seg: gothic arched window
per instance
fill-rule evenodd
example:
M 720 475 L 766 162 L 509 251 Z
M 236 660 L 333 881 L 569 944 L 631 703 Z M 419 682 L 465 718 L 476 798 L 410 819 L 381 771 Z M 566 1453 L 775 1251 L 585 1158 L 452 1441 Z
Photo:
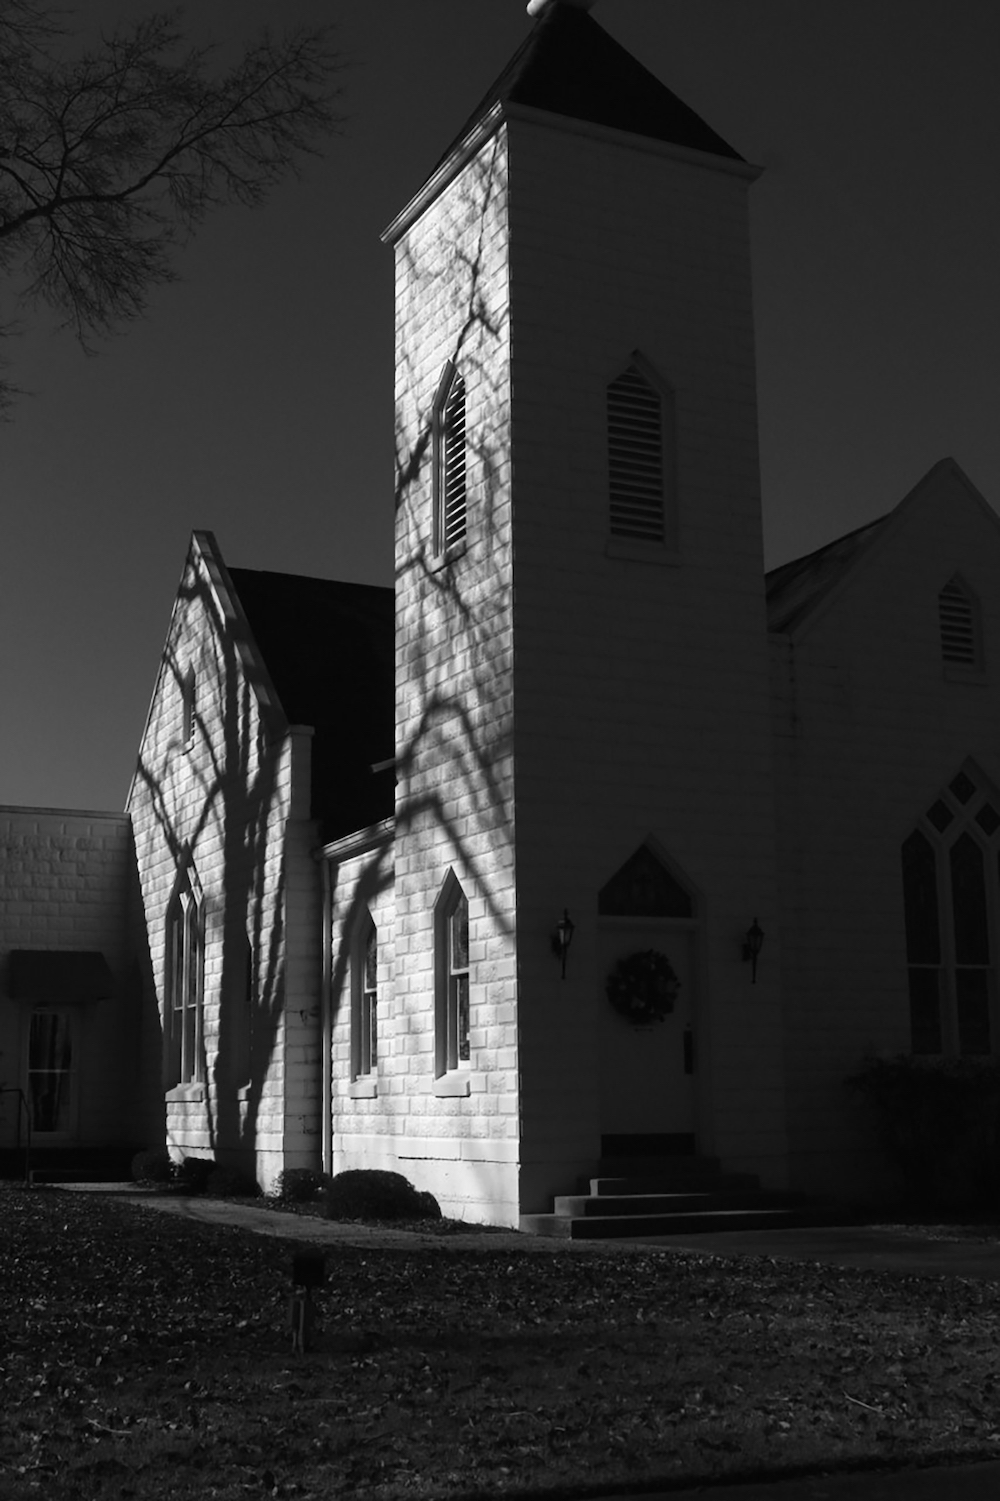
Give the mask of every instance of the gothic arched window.
M 167 910 L 165 968 L 165 1037 L 167 1048 L 168 1086 L 199 1081 L 202 1077 L 202 1017 L 204 964 L 202 910 L 200 896 L 188 870 L 180 877 Z
M 980 1057 L 992 1053 L 997 955 L 994 932 L 1000 909 L 1000 802 L 974 770 L 961 770 L 927 810 L 921 823 L 902 845 L 902 871 L 912 1052 L 920 1055 L 951 1054 Z

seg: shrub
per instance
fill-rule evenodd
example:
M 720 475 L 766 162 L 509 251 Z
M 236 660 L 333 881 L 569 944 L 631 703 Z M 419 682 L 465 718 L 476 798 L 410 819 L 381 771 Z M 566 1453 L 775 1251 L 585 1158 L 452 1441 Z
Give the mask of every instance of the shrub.
M 213 1159 L 193 1156 L 183 1158 L 177 1171 L 177 1178 L 180 1183 L 189 1193 L 198 1194 L 205 1191 L 210 1175 L 214 1172 L 217 1166 Z
M 1000 1064 L 990 1059 L 926 1059 L 903 1055 L 890 1059 L 870 1059 L 845 1083 L 870 1108 L 880 1144 L 901 1175 L 908 1200 L 919 1208 L 996 1207 L 1000 1201 Z
M 165 1183 L 171 1181 L 174 1176 L 174 1165 L 165 1148 L 153 1148 L 140 1151 L 132 1158 L 131 1169 L 133 1180 L 140 1183 L 144 1182 Z
M 216 1165 L 209 1174 L 205 1186 L 205 1192 L 214 1197 L 224 1198 L 233 1197 L 257 1197 L 260 1193 L 259 1185 L 254 1177 L 240 1168 L 230 1165 Z
M 321 1190 L 328 1188 L 331 1182 L 329 1175 L 315 1169 L 304 1167 L 284 1169 L 279 1175 L 276 1184 L 277 1198 L 287 1202 L 305 1203 L 315 1199 Z
M 379 1220 L 440 1218 L 440 1207 L 432 1194 L 418 1191 L 403 1175 L 385 1170 L 349 1170 L 333 1176 L 327 1191 L 327 1213 L 331 1220 Z

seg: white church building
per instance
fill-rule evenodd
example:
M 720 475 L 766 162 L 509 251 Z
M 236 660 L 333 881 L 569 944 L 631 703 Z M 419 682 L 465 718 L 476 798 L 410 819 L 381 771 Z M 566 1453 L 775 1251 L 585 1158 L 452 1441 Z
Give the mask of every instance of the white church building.
M 879 521 L 764 575 L 748 207 L 757 171 L 599 27 L 584 5 L 544 5 L 518 52 L 385 235 L 396 261 L 396 384 L 394 589 L 228 568 L 210 532 L 192 537 L 124 816 L 0 808 L 0 1148 L 12 1149 L 29 1116 L 36 1147 L 152 1146 L 242 1163 L 268 1188 L 285 1166 L 394 1168 L 459 1217 L 517 1226 L 613 1159 L 707 1158 L 769 1186 L 858 1198 L 887 1182 L 868 1120 L 843 1083 L 871 1055 L 989 1057 L 997 1048 L 1000 920 L 1000 522 L 953 460 L 943 459 Z

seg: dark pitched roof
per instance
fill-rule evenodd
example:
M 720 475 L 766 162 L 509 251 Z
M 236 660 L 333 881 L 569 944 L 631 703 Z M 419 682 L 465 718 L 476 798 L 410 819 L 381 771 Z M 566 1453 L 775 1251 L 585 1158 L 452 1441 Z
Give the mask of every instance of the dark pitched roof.
M 392 770 L 373 774 L 370 766 L 394 756 L 394 600 L 393 589 L 254 570 L 228 569 L 229 576 L 289 723 L 311 725 L 315 732 L 312 750 L 312 816 L 320 821 L 323 841 L 362 829 L 393 815 L 394 781 Z
M 767 573 L 765 581 L 769 630 L 773 632 L 791 631 L 835 587 L 874 541 L 890 517 L 884 516 L 853 531 L 802 558 L 793 560 Z
M 439 166 L 498 101 L 527 106 L 739 161 L 740 155 L 585 12 L 571 5 L 554 4 L 539 17 L 529 35 L 476 108 L 441 159 Z

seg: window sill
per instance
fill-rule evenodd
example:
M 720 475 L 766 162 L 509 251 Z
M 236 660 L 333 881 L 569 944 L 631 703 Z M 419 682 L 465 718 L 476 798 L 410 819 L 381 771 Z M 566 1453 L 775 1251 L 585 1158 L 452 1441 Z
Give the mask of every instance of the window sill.
M 465 540 L 450 549 L 445 554 L 437 554 L 432 561 L 431 572 L 440 572 L 460 560 L 467 553 L 469 542 Z
M 205 1087 L 203 1083 L 190 1083 L 178 1084 L 165 1092 L 165 1103 L 203 1102 L 205 1098 Z
M 680 552 L 675 548 L 662 543 L 646 542 L 619 537 L 609 537 L 605 545 L 605 555 L 610 558 L 639 562 L 661 566 L 679 566 L 682 560 Z
M 361 1077 L 350 1082 L 348 1091 L 349 1097 L 355 1099 L 376 1098 L 378 1094 L 378 1088 L 377 1079 L 372 1077 Z
M 987 685 L 989 681 L 988 674 L 984 669 L 978 667 L 944 666 L 944 677 L 946 681 L 976 685 Z
M 433 1091 L 434 1096 L 439 1098 L 466 1097 L 471 1094 L 470 1071 L 466 1070 L 457 1070 L 444 1074 L 434 1080 Z

